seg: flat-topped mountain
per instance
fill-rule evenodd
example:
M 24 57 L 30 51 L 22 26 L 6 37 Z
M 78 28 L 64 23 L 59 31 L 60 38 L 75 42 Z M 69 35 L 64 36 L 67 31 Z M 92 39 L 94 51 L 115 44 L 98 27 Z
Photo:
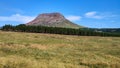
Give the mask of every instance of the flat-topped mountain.
M 78 25 L 73 23 L 65 18 L 62 14 L 58 13 L 44 13 L 39 15 L 34 19 L 34 20 L 26 24 L 27 25 L 31 25 L 40 26 L 38 25 L 45 26 L 56 27 L 60 27 L 73 28 L 78 28 L 82 27 Z

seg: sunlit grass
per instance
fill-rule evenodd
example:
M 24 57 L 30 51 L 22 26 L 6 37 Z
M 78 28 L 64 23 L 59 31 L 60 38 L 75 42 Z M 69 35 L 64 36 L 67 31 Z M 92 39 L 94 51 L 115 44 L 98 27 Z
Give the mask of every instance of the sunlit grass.
M 63 35 L 49 34 L 29 33 L 11 32 L 4 32 L 0 31 L 0 68 L 120 68 L 120 38 L 118 37 L 103 37 L 85 36 L 73 36 Z

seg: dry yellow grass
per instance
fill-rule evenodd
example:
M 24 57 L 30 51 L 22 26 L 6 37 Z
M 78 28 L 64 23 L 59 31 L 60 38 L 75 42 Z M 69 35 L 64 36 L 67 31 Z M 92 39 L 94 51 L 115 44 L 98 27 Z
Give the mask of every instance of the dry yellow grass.
M 118 37 L 103 37 L 85 36 L 71 36 L 65 35 L 47 34 L 31 33 L 13 32 L 6 32 L 0 31 L 0 68 L 120 68 L 120 38 Z

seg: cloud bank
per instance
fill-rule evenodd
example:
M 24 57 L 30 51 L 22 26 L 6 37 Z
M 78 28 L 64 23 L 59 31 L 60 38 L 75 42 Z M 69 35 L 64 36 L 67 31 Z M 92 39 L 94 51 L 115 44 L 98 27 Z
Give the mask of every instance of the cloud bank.
M 26 23 L 34 19 L 35 17 L 30 16 L 26 16 L 19 14 L 13 14 L 15 15 L 7 16 L 0 16 L 0 21 L 10 21 L 17 22 Z
M 99 15 L 98 16 L 97 12 L 93 11 L 91 12 L 89 12 L 85 13 L 85 17 L 90 18 L 98 19 L 102 19 L 104 17 Z
M 66 16 L 66 20 L 67 19 L 71 21 L 77 21 L 81 20 L 82 17 L 80 16 L 70 15 L 72 16 Z

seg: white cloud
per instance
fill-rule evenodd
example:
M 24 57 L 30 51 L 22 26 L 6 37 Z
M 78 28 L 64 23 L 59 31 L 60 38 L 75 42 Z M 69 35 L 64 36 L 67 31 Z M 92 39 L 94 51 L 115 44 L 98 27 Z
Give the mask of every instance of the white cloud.
M 82 17 L 80 16 L 76 16 L 72 15 L 70 16 L 66 16 L 67 19 L 71 21 L 77 21 L 81 20 Z
M 26 23 L 34 19 L 35 17 L 30 16 L 26 16 L 18 14 L 13 14 L 15 15 L 7 16 L 0 16 L 0 21 L 12 21 L 17 22 Z
M 91 12 L 89 12 L 85 13 L 85 17 L 90 18 L 98 19 L 102 19 L 104 17 L 102 16 L 97 14 L 97 12 L 93 11 Z

